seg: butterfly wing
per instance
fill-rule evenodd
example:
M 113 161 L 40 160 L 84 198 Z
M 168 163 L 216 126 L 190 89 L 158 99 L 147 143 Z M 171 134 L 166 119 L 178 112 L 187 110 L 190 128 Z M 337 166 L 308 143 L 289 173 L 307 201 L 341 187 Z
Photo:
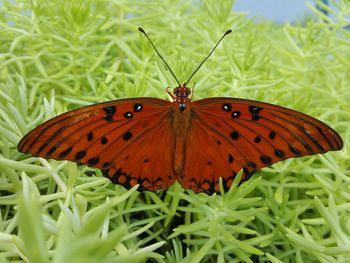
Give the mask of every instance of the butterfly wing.
M 211 193 L 219 190 L 218 178 L 223 177 L 224 187 L 229 188 L 236 174 L 242 169 L 244 173 L 242 180 L 248 179 L 256 170 L 270 165 L 276 162 L 289 158 L 297 157 L 341 149 L 343 145 L 341 137 L 330 127 L 312 117 L 290 109 L 270 104 L 250 100 L 226 98 L 211 98 L 192 102 L 192 118 L 191 127 L 188 133 L 186 142 L 184 172 L 180 183 L 186 188 L 190 188 L 197 192 L 203 191 Z
M 172 167 L 172 150 L 169 146 L 173 145 L 174 138 L 172 125 L 171 102 L 154 98 L 136 98 L 112 101 L 93 105 L 81 108 L 65 113 L 50 120 L 37 127 L 25 136 L 18 144 L 19 151 L 42 157 L 60 160 L 69 160 L 101 169 L 105 176 L 127 188 L 140 184 L 140 190 L 155 190 L 168 188 L 175 180 Z

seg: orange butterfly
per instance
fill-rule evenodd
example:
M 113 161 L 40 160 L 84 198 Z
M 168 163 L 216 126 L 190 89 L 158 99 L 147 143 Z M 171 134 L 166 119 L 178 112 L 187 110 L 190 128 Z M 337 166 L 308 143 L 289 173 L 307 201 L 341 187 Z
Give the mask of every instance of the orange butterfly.
M 218 97 L 204 99 L 192 102 L 190 97 L 191 89 L 186 85 L 200 67 L 205 62 L 221 41 L 231 30 L 226 32 L 191 76 L 188 81 L 181 85 L 144 30 L 139 28 L 146 37 L 177 81 L 178 85 L 172 93 L 167 90 L 168 94 L 173 98 L 172 102 L 156 98 L 134 98 L 111 101 L 88 106 L 65 113 L 42 124 L 27 134 L 18 144 L 18 150 L 36 156 L 61 160 L 69 160 L 101 169 L 105 176 L 127 188 L 140 184 L 139 189 L 154 191 L 160 189 L 166 189 L 177 180 L 184 188 L 189 188 L 196 192 L 204 192 L 211 193 L 219 191 L 219 178 L 222 177 L 224 189 L 229 188 L 238 172 L 243 169 L 242 180 L 247 180 L 257 170 L 284 159 L 342 149 L 342 138 L 331 128 L 319 120 L 294 110 L 266 103 L 243 99 Z

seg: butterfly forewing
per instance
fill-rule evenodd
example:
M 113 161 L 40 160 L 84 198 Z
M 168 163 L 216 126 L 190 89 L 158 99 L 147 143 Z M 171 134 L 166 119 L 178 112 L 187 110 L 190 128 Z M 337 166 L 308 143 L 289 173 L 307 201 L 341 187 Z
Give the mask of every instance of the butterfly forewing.
M 192 102 L 192 123 L 187 138 L 185 155 L 186 161 L 181 182 L 184 187 L 189 187 L 197 191 L 203 191 L 207 192 L 218 191 L 219 176 L 223 177 L 225 187 L 229 188 L 235 176 L 242 168 L 244 172 L 243 179 L 249 178 L 256 170 L 285 159 L 341 149 L 343 144 L 341 138 L 331 127 L 312 117 L 290 109 L 269 104 L 250 100 L 225 98 L 211 98 Z
M 49 120 L 27 134 L 18 145 L 19 151 L 37 156 L 61 160 L 69 160 L 101 169 L 105 175 L 115 183 L 119 183 L 128 188 L 139 183 L 141 190 L 155 190 L 169 187 L 175 180 L 172 167 L 172 156 L 170 147 L 155 147 L 161 145 L 172 145 L 174 138 L 172 125 L 171 102 L 154 98 L 136 98 L 107 102 L 85 107 L 68 112 Z

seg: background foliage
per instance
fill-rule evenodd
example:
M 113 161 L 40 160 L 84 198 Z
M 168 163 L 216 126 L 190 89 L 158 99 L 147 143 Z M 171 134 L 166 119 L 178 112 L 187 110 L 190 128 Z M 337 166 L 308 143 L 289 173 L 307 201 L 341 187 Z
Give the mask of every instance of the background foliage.
M 0 17 L 0 262 L 147 262 L 345 262 L 350 256 L 350 163 L 348 143 L 350 139 L 350 65 L 349 23 L 350 5 L 345 1 L 337 1 L 329 18 L 310 6 L 318 17 L 295 24 L 277 25 L 267 22 L 255 22 L 244 14 L 234 11 L 234 1 L 205 0 L 197 2 L 167 0 L 163 1 L 43 0 L 3 1 Z M 175 82 L 142 34 L 136 30 L 141 25 L 150 35 L 180 80 L 185 80 L 227 28 L 233 30 L 195 77 L 197 98 L 220 96 L 240 97 L 259 100 L 293 108 L 314 116 L 328 123 L 343 136 L 345 147 L 342 151 L 285 161 L 259 172 L 248 182 L 239 187 L 235 186 L 226 194 L 209 196 L 186 191 L 176 184 L 168 191 L 138 193 L 135 187 L 129 191 L 118 185 L 113 185 L 96 170 L 65 161 L 61 162 L 30 157 L 17 152 L 16 145 L 22 136 L 37 125 L 58 114 L 80 106 L 118 98 L 149 96 L 166 98 L 164 87 L 174 86 Z

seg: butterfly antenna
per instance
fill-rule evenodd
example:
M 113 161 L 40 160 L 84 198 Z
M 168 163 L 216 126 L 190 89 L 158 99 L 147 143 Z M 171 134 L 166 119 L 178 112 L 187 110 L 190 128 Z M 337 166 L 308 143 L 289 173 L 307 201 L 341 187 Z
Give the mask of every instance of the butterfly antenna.
M 156 48 L 155 46 L 145 31 L 140 27 L 137 29 L 144 34 L 149 41 L 156 52 L 165 64 L 167 68 L 168 68 L 175 79 L 179 86 L 180 87 L 181 85 L 176 77 L 174 73 L 171 69 L 167 63 L 163 58 L 159 52 Z
M 189 82 L 191 79 L 204 63 L 210 56 L 214 51 L 218 45 L 223 39 L 226 35 L 230 34 L 233 31 L 230 29 L 228 30 L 227 30 L 217 43 L 206 58 L 204 59 L 193 73 L 188 80 L 184 85 L 186 86 Z

